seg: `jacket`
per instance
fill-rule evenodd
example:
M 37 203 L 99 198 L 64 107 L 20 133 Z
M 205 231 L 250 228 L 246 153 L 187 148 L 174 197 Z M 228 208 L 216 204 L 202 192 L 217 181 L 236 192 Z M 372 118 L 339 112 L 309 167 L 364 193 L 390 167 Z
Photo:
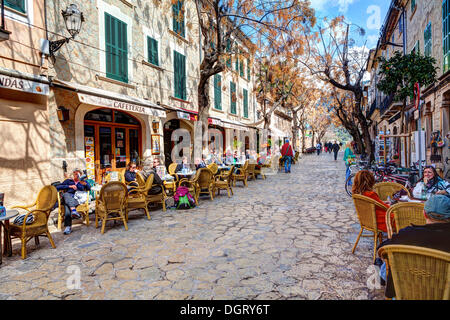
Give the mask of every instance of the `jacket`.
M 293 154 L 293 150 L 289 143 L 286 143 L 282 146 L 281 151 L 281 155 L 284 156 L 289 156 L 293 157 L 294 156 Z
M 87 182 L 85 186 L 79 182 L 76 184 L 75 183 L 73 179 L 65 179 L 60 185 L 56 186 L 57 191 L 65 190 L 67 192 L 73 194 L 75 194 L 76 191 L 86 191 L 90 190 L 90 186 Z M 77 190 L 70 188 L 71 185 L 76 185 Z

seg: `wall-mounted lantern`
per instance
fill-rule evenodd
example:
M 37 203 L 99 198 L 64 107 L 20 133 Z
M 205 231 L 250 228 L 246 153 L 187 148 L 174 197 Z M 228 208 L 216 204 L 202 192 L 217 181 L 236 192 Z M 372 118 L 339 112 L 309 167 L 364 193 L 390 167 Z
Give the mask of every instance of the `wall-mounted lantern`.
M 69 116 L 70 112 L 68 108 L 67 110 L 64 106 L 59 106 L 57 112 L 59 121 L 63 122 L 69 120 Z

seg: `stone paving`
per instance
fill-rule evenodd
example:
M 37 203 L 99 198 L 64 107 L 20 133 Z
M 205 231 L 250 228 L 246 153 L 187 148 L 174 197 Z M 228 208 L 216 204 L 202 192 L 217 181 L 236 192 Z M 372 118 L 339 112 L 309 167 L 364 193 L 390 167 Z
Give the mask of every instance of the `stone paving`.
M 52 234 L 57 248 L 52 249 L 47 239 L 42 238 L 37 249 L 33 240 L 27 244 L 28 254 L 26 261 L 20 258 L 20 243 L 13 241 L 13 257 L 4 257 L 0 270 L 0 299 L 275 299 L 383 299 L 383 289 L 369 290 L 366 283 L 369 276 L 366 270 L 371 265 L 372 243 L 370 238 L 362 238 L 353 256 L 351 249 L 360 227 L 351 200 L 342 188 L 346 170 L 342 160 L 334 161 L 332 155 L 324 154 L 320 156 L 306 154 L 299 164 L 293 166 L 291 174 L 279 173 L 264 180 L 249 181 L 249 188 L 244 188 L 240 182 L 234 189 L 234 195 L 230 200 L 223 191 L 213 202 L 208 197 L 200 199 L 200 206 L 191 210 L 182 211 L 157 209 L 151 212 L 152 220 L 147 220 L 143 211 L 130 212 L 129 230 L 125 231 L 121 223 L 108 222 L 104 236 L 94 225 L 94 215 L 91 215 L 91 225 L 75 224 L 73 233 L 65 237 L 50 221 Z M 80 276 L 79 289 L 76 281 L 77 271 Z

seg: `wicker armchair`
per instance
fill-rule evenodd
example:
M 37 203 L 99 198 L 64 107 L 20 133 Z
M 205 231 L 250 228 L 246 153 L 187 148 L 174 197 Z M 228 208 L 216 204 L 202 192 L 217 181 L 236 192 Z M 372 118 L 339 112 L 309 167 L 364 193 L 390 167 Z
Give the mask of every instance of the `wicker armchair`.
M 392 197 L 392 195 L 401 190 L 405 190 L 410 198 L 412 196 L 411 195 L 407 188 L 406 188 L 402 185 L 398 183 L 392 182 L 379 182 L 381 183 L 376 183 L 374 186 L 374 190 L 382 201 L 386 201 L 388 197 Z
M 218 173 L 218 165 L 216 163 L 212 163 L 207 166 L 207 167 L 213 174 L 215 177 Z
M 228 195 L 229 198 L 230 196 L 230 191 L 233 196 L 234 194 L 232 188 L 232 179 L 233 171 L 235 166 L 233 165 L 229 170 L 221 174 L 216 176 L 213 188 L 213 193 L 214 195 L 217 191 L 218 196 L 220 194 L 220 190 L 225 190 L 226 188 Z
M 387 209 L 376 201 L 368 197 L 361 195 L 357 194 L 353 194 L 352 196 L 354 203 L 359 222 L 360 222 L 361 229 L 358 236 L 356 241 L 352 249 L 353 254 L 361 236 L 370 236 L 374 238 L 374 244 L 373 259 L 375 262 L 376 254 L 376 250 L 378 242 L 382 243 L 382 230 L 378 229 L 377 224 L 376 215 L 375 211 L 377 207 L 384 209 Z M 373 235 L 362 235 L 364 230 L 373 232 Z
M 179 185 L 185 185 L 194 196 L 197 205 L 198 205 L 198 201 L 200 194 L 210 194 L 211 200 L 215 199 L 213 197 L 214 177 L 211 171 L 207 168 L 200 168 L 196 173 L 193 179 L 189 180 L 185 178 L 180 180 Z
M 425 225 L 426 221 L 423 213 L 424 209 L 424 203 L 405 202 L 403 203 L 398 203 L 392 206 L 387 210 L 386 215 L 386 223 L 388 234 L 388 238 L 391 238 L 393 233 L 398 233 L 402 229 L 411 225 L 411 224 L 420 225 Z M 392 216 L 395 223 L 394 228 L 391 223 L 391 218 L 387 218 Z
M 247 169 L 248 177 L 249 178 L 254 179 L 252 180 L 256 180 L 255 168 L 256 164 L 257 163 L 250 163 L 249 161 Z
M 247 159 L 244 164 L 241 168 L 236 168 L 233 173 L 232 176 L 233 182 L 233 186 L 236 186 L 236 182 L 238 181 L 242 181 L 244 185 L 244 186 L 248 186 L 247 182 L 248 176 L 248 168 L 249 162 Z
M 254 171 L 255 176 L 255 180 L 258 175 L 261 175 L 262 178 L 265 179 L 265 175 L 263 171 L 265 170 L 264 167 L 260 166 L 259 169 L 256 165 Z
M 62 230 L 62 222 L 64 221 L 65 215 L 65 207 L 63 203 L 62 204 L 64 191 L 59 191 L 57 196 L 58 200 L 58 219 L 57 226 L 59 230 Z M 82 213 L 86 226 L 89 226 L 89 222 L 90 200 L 90 195 L 88 194 L 86 202 L 77 206 L 75 211 Z
M 397 300 L 450 300 L 450 253 L 432 249 L 407 245 L 387 245 L 382 247 L 378 251 L 378 255 L 386 260 L 386 271 L 390 273 L 393 279 L 396 297 Z
M 107 221 L 112 220 L 121 220 L 124 224 L 125 230 L 128 230 L 127 222 L 126 217 L 128 190 L 125 184 L 117 181 L 113 181 L 103 185 L 100 191 L 100 195 L 98 200 L 96 209 L 95 214 L 95 220 L 96 228 L 98 228 L 98 220 L 101 219 L 102 221 L 102 226 L 101 233 L 104 234 L 105 227 Z M 118 214 L 118 216 L 114 217 L 109 216 L 113 214 Z
M 139 209 L 144 209 L 149 220 L 151 219 L 148 209 L 148 203 L 147 198 L 148 192 L 152 186 L 153 182 L 154 175 L 152 173 L 148 178 L 143 187 L 140 187 L 133 190 L 136 191 L 132 194 L 128 194 L 126 211 L 125 216 L 127 223 L 128 221 L 128 214 L 130 210 Z M 137 173 L 137 179 L 141 184 L 144 179 L 140 173 Z
M 161 203 L 164 212 L 165 210 L 166 212 L 166 203 L 165 203 L 167 199 L 167 192 L 164 185 L 157 185 L 160 186 L 162 190 L 162 192 L 161 193 L 152 195 L 148 194 L 146 196 L 147 205 L 151 203 Z M 154 183 L 153 185 L 154 175 L 152 174 L 147 178 L 147 182 L 148 184 L 150 179 L 151 180 L 151 184 L 149 189 L 150 191 L 151 187 L 156 186 Z
M 58 196 L 58 192 L 54 186 L 44 186 L 39 192 L 38 196 L 34 204 L 26 206 L 16 206 L 12 208 L 27 210 L 22 225 L 9 224 L 9 234 L 11 239 L 18 238 L 21 240 L 21 253 L 22 259 L 26 259 L 26 243 L 33 238 L 35 239 L 35 244 L 39 246 L 39 236 L 47 236 L 52 247 L 56 248 L 54 242 L 48 229 L 48 220 L 53 207 L 57 200 Z M 32 214 L 34 218 L 33 223 L 28 225 L 26 223 L 27 219 L 30 214 Z

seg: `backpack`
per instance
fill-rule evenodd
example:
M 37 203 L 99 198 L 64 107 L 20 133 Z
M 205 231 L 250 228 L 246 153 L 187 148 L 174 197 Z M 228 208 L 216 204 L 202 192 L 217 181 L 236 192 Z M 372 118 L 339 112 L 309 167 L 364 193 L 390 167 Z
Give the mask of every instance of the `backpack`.
M 195 207 L 195 200 L 189 192 L 188 188 L 183 186 L 179 186 L 176 190 L 174 197 L 176 209 L 190 209 Z

